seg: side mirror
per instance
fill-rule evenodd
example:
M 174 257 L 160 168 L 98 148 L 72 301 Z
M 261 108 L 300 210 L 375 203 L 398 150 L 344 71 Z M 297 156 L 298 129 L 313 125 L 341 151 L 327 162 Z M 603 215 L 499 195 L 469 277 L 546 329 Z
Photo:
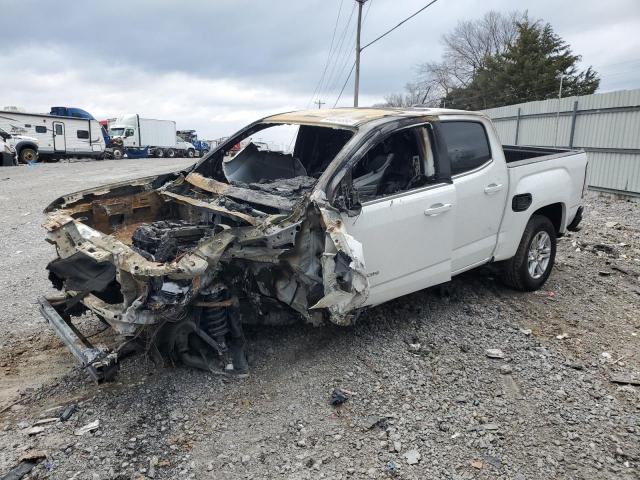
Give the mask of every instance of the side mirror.
M 13 136 L 8 133 L 4 132 L 0 132 L 0 136 L 5 140 L 12 138 L 12 137 Z

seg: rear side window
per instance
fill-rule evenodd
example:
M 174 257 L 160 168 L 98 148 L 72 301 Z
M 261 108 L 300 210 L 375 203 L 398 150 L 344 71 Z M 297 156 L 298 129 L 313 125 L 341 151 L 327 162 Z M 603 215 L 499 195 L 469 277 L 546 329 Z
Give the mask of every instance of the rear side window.
M 440 131 L 447 149 L 449 158 L 451 163 L 451 175 L 463 173 L 474 169 L 486 163 L 491 157 L 491 153 L 487 136 L 484 128 L 482 124 L 478 122 L 462 121 L 449 121 L 440 123 Z
M 89 137 L 89 132 L 86 130 L 77 130 L 77 138 L 80 139 L 88 139 Z
M 35 126 L 35 132 L 38 133 L 46 133 L 47 130 L 45 126 Z

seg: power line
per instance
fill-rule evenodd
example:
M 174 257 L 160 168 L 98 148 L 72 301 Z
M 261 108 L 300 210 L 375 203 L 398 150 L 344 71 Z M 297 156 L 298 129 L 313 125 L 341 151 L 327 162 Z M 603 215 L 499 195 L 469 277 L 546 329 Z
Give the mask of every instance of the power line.
M 351 69 L 346 79 L 338 96 L 333 106 L 335 108 L 342 95 L 347 84 L 354 70 L 356 62 L 354 61 Z
M 344 0 L 341 0 L 338 13 L 334 27 L 334 31 L 333 31 L 330 49 L 321 79 L 319 85 L 319 93 L 322 89 L 323 81 L 325 80 L 325 76 L 331 59 L 331 54 L 337 52 L 337 47 L 335 51 L 333 50 L 335 37 L 337 30 Z
M 307 109 L 311 102 L 321 87 L 323 81 L 325 77 L 330 60 L 333 49 L 335 37 L 341 13 L 344 0 L 341 0 L 340 3 L 338 12 L 334 26 L 330 47 L 321 76 L 315 88 L 311 99 L 307 105 Z
M 390 29 L 362 47 L 361 46 L 361 51 L 384 37 L 399 27 L 403 24 L 423 11 L 438 1 L 439 0 L 432 0 L 432 1 L 408 17 L 403 20 L 399 23 Z
M 358 21 L 358 27 L 356 41 L 356 57 L 355 70 L 356 72 L 354 84 L 354 107 L 358 107 L 359 94 L 360 72 L 360 56 L 363 50 L 380 40 L 420 13 L 425 10 L 438 1 L 439 0 L 432 0 L 424 6 L 397 24 L 393 27 L 377 37 L 373 40 L 362 47 L 360 45 L 360 36 L 361 26 L 360 22 L 362 9 L 362 5 L 365 0 L 356 0 L 359 8 Z
M 369 1 L 362 23 L 364 27 L 364 25 L 365 23 L 370 9 L 372 4 L 374 0 L 369 0 Z
M 352 50 L 348 50 L 348 52 L 344 55 L 341 67 L 337 71 L 337 75 L 336 75 L 332 84 L 328 91 L 332 91 L 338 86 L 341 79 L 349 64 L 352 60 L 354 53 Z
M 329 91 L 333 90 L 333 87 L 338 85 L 338 81 L 342 76 L 354 54 L 353 50 L 348 53 L 344 58 L 344 61 L 341 68 L 339 69 L 339 73 L 336 77 L 334 82 L 329 90 Z M 353 72 L 355 65 L 354 61 L 352 61 L 352 66 L 343 84 L 339 94 L 334 104 L 334 108 L 340 99 L 349 80 Z M 374 0 L 369 0 L 369 2 L 362 21 L 362 27 L 365 23 L 372 4 Z M 356 26 L 354 26 L 355 31 Z
M 345 41 L 356 7 L 354 3 L 347 22 L 343 30 L 335 51 L 336 53 L 333 64 L 329 71 L 323 90 L 321 90 L 321 94 L 325 94 L 333 89 L 333 87 L 338 80 L 339 76 L 336 79 L 335 74 L 339 74 L 340 70 L 336 69 L 338 66 L 348 54 L 348 49 L 347 51 L 348 44 L 345 44 Z

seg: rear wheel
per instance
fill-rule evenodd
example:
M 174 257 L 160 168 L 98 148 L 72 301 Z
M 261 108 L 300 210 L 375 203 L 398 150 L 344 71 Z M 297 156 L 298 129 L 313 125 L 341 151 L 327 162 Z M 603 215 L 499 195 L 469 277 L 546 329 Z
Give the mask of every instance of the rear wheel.
M 170 148 L 166 150 L 166 156 L 169 158 L 174 158 L 176 154 L 175 150 L 174 150 Z
M 532 291 L 541 288 L 548 278 L 554 265 L 556 250 L 556 233 L 553 224 L 547 217 L 539 215 L 533 215 L 526 227 L 515 256 L 504 265 L 503 280 L 510 287 L 524 291 Z
M 160 148 L 156 148 L 154 152 L 156 157 L 160 158 L 164 157 L 164 150 Z
M 19 158 L 20 163 L 28 163 L 32 162 L 37 161 L 37 151 L 31 148 L 25 147 L 20 151 Z

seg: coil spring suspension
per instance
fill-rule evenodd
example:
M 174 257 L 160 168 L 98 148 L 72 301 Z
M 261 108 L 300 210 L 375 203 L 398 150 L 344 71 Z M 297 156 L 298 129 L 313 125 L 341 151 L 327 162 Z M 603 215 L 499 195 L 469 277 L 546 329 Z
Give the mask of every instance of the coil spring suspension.
M 225 336 L 229 333 L 228 312 L 225 307 L 209 307 L 203 309 L 201 316 L 201 328 L 210 336 L 214 339 L 226 350 Z M 224 293 L 221 293 L 216 295 L 211 295 L 206 298 L 206 302 L 220 302 L 226 300 Z

